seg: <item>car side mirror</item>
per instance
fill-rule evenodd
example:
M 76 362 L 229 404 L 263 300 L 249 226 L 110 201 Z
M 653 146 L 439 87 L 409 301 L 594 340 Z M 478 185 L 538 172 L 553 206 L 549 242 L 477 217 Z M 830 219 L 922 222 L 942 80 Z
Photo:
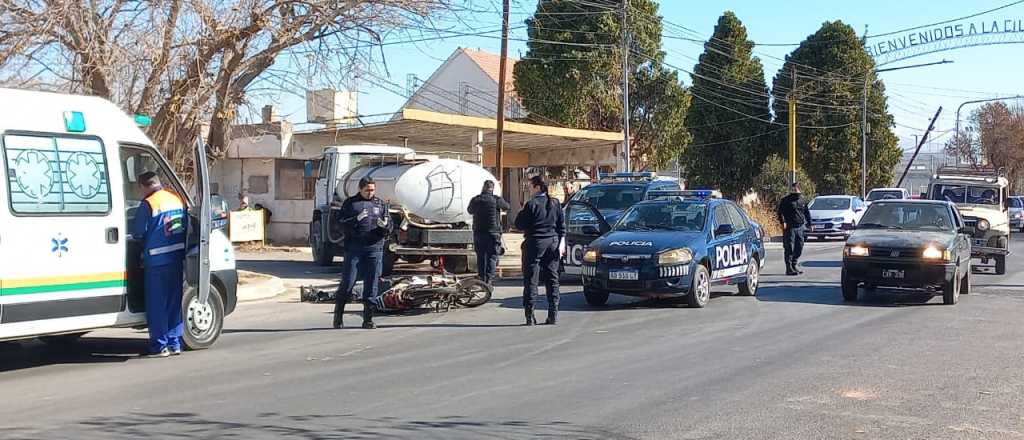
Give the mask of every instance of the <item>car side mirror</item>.
M 601 233 L 597 226 L 591 225 L 585 225 L 581 227 L 581 232 L 586 235 L 590 235 L 595 236 L 601 235 Z
M 715 236 L 730 235 L 734 232 L 734 227 L 730 224 L 724 224 L 718 226 L 715 230 Z

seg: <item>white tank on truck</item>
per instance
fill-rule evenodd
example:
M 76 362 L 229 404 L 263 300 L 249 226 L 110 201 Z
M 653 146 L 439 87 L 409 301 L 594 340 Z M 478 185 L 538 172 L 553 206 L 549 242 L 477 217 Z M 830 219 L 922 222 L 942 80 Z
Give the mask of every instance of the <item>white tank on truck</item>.
M 469 201 L 480 192 L 485 181 L 498 181 L 492 174 L 477 164 L 459 159 L 443 158 L 438 155 L 418 155 L 410 148 L 376 145 L 352 145 L 325 148 L 315 189 L 314 210 L 310 226 L 310 243 L 315 263 L 329 266 L 336 255 L 342 255 L 344 243 L 336 221 L 336 214 L 342 201 L 358 192 L 358 182 L 367 175 L 375 180 L 377 197 L 388 203 L 392 218 L 398 227 L 388 243 L 384 263 L 384 274 L 390 273 L 396 259 L 414 263 L 430 260 L 452 272 L 464 272 L 475 265 L 471 224 L 472 218 L 467 211 Z
M 368 164 L 356 167 L 343 176 L 336 189 L 337 196 L 343 200 L 358 193 L 358 182 L 369 175 L 376 183 L 377 197 L 388 202 L 394 208 L 402 208 L 422 219 L 434 223 L 472 223 L 472 218 L 467 211 L 469 201 L 480 192 L 485 181 L 498 181 L 491 173 L 478 165 L 455 159 L 418 159 L 404 160 L 396 163 Z

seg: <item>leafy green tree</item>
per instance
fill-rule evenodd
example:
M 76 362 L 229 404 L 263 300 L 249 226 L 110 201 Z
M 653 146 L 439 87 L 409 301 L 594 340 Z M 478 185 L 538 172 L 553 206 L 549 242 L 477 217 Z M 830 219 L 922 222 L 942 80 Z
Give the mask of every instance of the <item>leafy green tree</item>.
M 569 0 L 539 0 L 534 15 L 526 21 L 529 37 L 527 52 L 514 68 L 514 86 L 532 121 L 542 123 L 553 121 L 570 127 L 601 130 L 622 130 L 622 80 L 621 17 L 618 11 L 619 0 L 596 0 L 588 2 Z M 689 140 L 683 121 L 689 99 L 675 72 L 664 67 L 661 46 L 662 27 L 657 5 L 653 0 L 629 0 L 629 30 L 631 35 L 630 74 L 631 156 L 635 169 L 653 168 L 669 165 Z
M 684 151 L 681 161 L 686 170 L 689 183 L 695 186 L 718 188 L 728 195 L 737 196 L 748 190 L 762 163 L 771 151 L 771 138 L 765 136 L 770 127 L 769 97 L 761 61 L 752 55 L 754 43 L 748 40 L 746 29 L 733 12 L 727 11 L 719 19 L 712 37 L 705 44 L 705 50 L 694 70 L 690 92 L 696 96 L 689 107 L 685 121 L 695 146 Z
M 788 160 L 776 155 L 770 155 L 758 170 L 758 174 L 753 181 L 753 189 L 757 192 L 759 200 L 767 206 L 774 207 L 781 199 L 789 193 L 789 183 L 791 176 Z M 797 180 L 805 197 L 809 200 L 815 196 L 817 192 L 816 186 L 807 174 L 798 165 L 797 172 Z
M 868 100 L 869 138 L 867 188 L 892 185 L 895 166 L 903 155 L 893 131 L 894 119 L 888 111 L 884 85 L 874 74 L 875 64 L 854 29 L 840 20 L 826 23 L 786 57 L 786 61 L 773 81 L 774 111 L 777 123 L 786 124 L 789 116 L 787 98 L 794 92 L 797 103 L 797 140 L 798 160 L 823 194 L 859 194 L 861 169 L 861 105 L 866 76 L 870 84 Z M 777 152 L 785 154 L 785 131 L 779 138 Z M 797 86 L 793 88 L 795 67 Z

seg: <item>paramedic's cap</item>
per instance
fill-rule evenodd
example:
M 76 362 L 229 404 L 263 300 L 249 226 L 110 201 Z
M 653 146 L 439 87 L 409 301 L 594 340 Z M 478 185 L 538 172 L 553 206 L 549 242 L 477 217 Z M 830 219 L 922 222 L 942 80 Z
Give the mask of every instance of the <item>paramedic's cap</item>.
M 137 180 L 140 185 L 148 187 L 151 186 L 158 185 L 161 183 L 159 177 L 155 172 L 151 171 L 147 171 L 138 175 Z

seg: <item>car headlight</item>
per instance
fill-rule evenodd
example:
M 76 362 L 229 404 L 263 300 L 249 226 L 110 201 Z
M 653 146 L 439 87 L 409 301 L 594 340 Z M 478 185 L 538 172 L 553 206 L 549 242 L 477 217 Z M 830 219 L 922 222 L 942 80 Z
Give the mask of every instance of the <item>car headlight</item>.
M 598 252 L 592 249 L 588 249 L 583 256 L 583 262 L 590 263 L 596 263 L 598 258 Z
M 976 227 L 979 231 L 983 232 L 988 230 L 989 229 L 991 225 L 988 221 L 984 219 L 980 219 L 977 223 Z
M 671 265 L 686 264 L 691 262 L 693 258 L 692 251 L 686 248 L 681 248 L 679 249 L 669 250 L 659 255 L 658 260 L 658 265 Z
M 922 253 L 922 257 L 925 259 L 937 260 L 941 259 L 946 261 L 951 260 L 951 254 L 950 250 L 940 249 L 934 246 L 927 246 Z
M 867 247 L 860 245 L 855 245 L 851 246 L 844 247 L 844 252 L 846 256 L 864 257 L 869 255 L 869 250 Z
M 1024 218 L 1024 213 L 1020 212 L 1013 214 L 1013 218 L 1018 219 Z

